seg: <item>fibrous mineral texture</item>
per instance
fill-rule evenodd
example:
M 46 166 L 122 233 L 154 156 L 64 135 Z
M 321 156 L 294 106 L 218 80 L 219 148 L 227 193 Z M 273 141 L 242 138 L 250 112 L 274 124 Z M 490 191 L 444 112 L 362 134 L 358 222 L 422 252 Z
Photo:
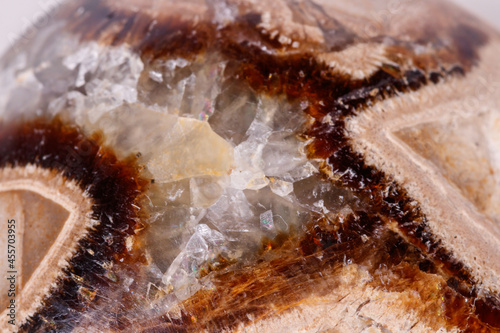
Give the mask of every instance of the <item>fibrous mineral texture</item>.
M 443 1 L 282 0 L 272 1 L 229 0 L 145 1 L 77 0 L 65 3 L 23 36 L 0 61 L 0 184 L 1 248 L 15 247 L 15 261 L 0 260 L 1 331 L 42 332 L 500 332 L 500 77 L 498 33 L 463 11 Z M 16 296 L 9 296 L 8 270 L 16 270 Z M 16 221 L 16 241 L 10 245 L 6 227 Z M 10 302 L 16 303 L 15 325 L 9 324 Z

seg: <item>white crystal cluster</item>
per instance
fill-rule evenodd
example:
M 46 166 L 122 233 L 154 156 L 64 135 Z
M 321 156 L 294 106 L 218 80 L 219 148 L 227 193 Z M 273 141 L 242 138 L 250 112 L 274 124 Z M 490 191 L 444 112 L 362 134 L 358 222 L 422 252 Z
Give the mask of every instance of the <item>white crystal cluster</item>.
M 163 108 L 167 118 L 174 115 L 180 122 L 191 121 L 194 125 L 200 122 L 209 126 L 207 132 L 196 130 L 189 132 L 189 141 L 184 142 L 179 135 L 167 138 L 180 146 L 184 154 L 179 154 L 177 161 L 188 170 L 195 164 L 197 172 L 179 174 L 173 171 L 176 167 L 162 161 L 158 170 L 150 162 L 148 169 L 155 180 L 154 198 L 162 198 L 162 202 L 154 201 L 152 208 L 156 213 L 152 221 L 151 244 L 174 244 L 178 246 L 168 251 L 160 247 L 153 251 L 152 256 L 165 264 L 162 288 L 173 291 L 179 300 L 185 299 L 202 287 L 210 287 L 209 279 L 200 279 L 208 267 L 216 266 L 220 260 L 240 262 L 252 257 L 260 247 L 263 238 L 272 240 L 279 234 L 298 229 L 311 220 L 311 213 L 324 214 L 341 209 L 349 195 L 323 181 L 318 172 L 318 165 L 307 159 L 305 150 L 308 142 L 298 137 L 307 120 L 304 111 L 305 103 L 290 104 L 283 99 L 277 99 L 255 94 L 249 87 L 224 82 L 225 63 L 211 59 L 203 64 L 181 62 L 181 66 L 161 65 L 157 64 L 148 77 L 161 87 L 153 87 L 152 82 L 142 82 L 151 91 L 159 91 L 164 84 L 172 87 L 162 99 L 155 97 L 154 109 Z M 190 152 L 197 142 L 207 143 L 211 148 L 200 149 L 195 155 Z M 200 118 L 199 111 L 208 105 L 214 110 Z M 172 77 L 183 77 L 172 86 Z M 158 67 L 168 72 L 159 72 Z M 200 100 L 211 100 L 201 104 Z M 189 104 L 180 101 L 191 100 Z
M 181 252 L 172 263 L 163 278 L 164 284 L 172 287 L 178 299 L 184 299 L 190 296 L 200 288 L 197 275 L 200 269 L 207 261 L 215 259 L 220 253 L 225 242 L 224 236 L 219 232 L 210 228 L 204 224 L 200 224 L 195 227 L 195 231 Z
M 137 102 L 137 83 L 139 76 L 143 69 L 143 65 L 138 55 L 132 53 L 124 47 L 112 48 L 103 53 L 103 47 L 94 42 L 79 48 L 76 52 L 65 57 L 62 62 L 63 66 L 75 74 L 74 81 L 71 85 L 72 89 L 61 96 L 51 101 L 49 105 L 49 111 L 53 114 L 70 113 L 71 118 L 75 119 L 81 125 L 91 127 L 104 115 L 115 108 L 123 105 Z
M 321 179 L 316 162 L 307 159 L 305 150 L 308 142 L 299 136 L 307 121 L 304 109 L 307 103 L 303 101 L 292 104 L 283 99 L 260 95 L 227 73 L 227 63 L 216 56 L 205 59 L 188 60 L 180 58 L 157 61 L 145 66 L 139 56 L 125 47 L 111 48 L 93 42 L 76 48 L 50 47 L 51 63 L 39 63 L 20 54 L 12 59 L 18 63 L 3 70 L 11 80 L 2 86 L 13 88 L 9 95 L 16 95 L 17 89 L 32 90 L 32 114 L 57 115 L 76 123 L 89 133 L 99 130 L 104 134 L 105 144 L 113 148 L 121 158 L 135 154 L 144 167 L 143 174 L 154 181 L 147 193 L 146 205 L 150 214 L 145 239 L 152 272 L 150 284 L 174 297 L 174 301 L 186 299 L 201 288 L 211 286 L 204 276 L 228 263 L 243 262 L 256 254 L 265 239 L 272 241 L 278 234 L 298 230 L 312 219 L 312 214 L 333 214 L 355 199 L 350 194 Z M 2 99 L 0 107 L 9 106 L 9 99 Z M 12 114 L 17 107 L 11 104 Z M 25 82 L 16 86 L 16 81 Z

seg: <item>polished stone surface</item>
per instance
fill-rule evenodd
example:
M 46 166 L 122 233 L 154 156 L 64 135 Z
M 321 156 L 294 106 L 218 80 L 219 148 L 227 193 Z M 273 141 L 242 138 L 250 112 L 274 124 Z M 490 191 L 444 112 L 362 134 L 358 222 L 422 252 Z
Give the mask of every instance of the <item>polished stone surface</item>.
M 0 215 L 6 226 L 13 217 L 17 222 L 17 327 L 26 332 L 202 332 L 429 332 L 499 332 L 500 214 L 500 163 L 499 34 L 451 4 L 438 1 L 277 1 L 138 1 L 78 0 L 63 5 L 52 14 L 53 22 L 20 41 L 0 60 Z M 1 282 L 0 302 L 7 305 L 9 284 Z M 3 330 L 15 330 L 7 321 L 1 323 Z M 6 233 L 0 245 L 7 247 Z

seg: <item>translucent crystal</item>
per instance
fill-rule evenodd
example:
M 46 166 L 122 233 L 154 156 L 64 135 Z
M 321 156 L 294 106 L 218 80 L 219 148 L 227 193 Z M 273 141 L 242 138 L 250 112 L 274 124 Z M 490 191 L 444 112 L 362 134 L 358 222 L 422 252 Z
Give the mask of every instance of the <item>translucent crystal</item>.
M 228 190 L 228 192 L 221 196 L 219 200 L 207 210 L 207 218 L 211 223 L 217 227 L 219 231 L 223 233 L 234 232 L 249 232 L 254 228 L 249 222 L 255 216 L 252 211 L 250 202 L 247 199 L 243 191 L 233 190 Z
M 175 295 L 181 300 L 186 299 L 197 291 L 201 286 L 198 280 L 201 267 L 207 260 L 214 259 L 220 252 L 221 247 L 225 240 L 224 236 L 221 233 L 211 229 L 207 225 L 201 224 L 195 227 L 195 232 L 191 237 L 184 248 L 172 263 L 162 279 L 168 290 L 169 286 L 174 288 Z
M 165 181 L 205 175 L 222 175 L 227 174 L 232 164 L 232 148 L 228 143 L 213 132 L 207 123 L 192 119 L 182 118 L 180 117 L 166 137 L 171 142 L 165 143 L 169 147 L 148 162 L 148 167 L 158 181 Z
M 498 113 L 498 36 L 450 6 L 432 1 L 409 1 L 391 16 L 391 27 L 378 23 L 385 1 L 208 1 L 142 1 L 70 0 L 32 27 L 0 61 L 1 180 L 0 188 L 3 223 L 19 213 L 19 282 L 19 294 L 30 290 L 31 301 L 16 298 L 21 331 L 206 331 L 371 331 L 428 331 L 433 308 L 440 329 L 488 329 L 495 320 L 498 304 L 495 252 L 500 196 L 500 120 Z M 6 305 L 8 282 L 0 282 L 0 305 Z M 67 217 L 45 201 L 54 201 L 68 211 Z M 424 312 L 413 311 L 412 304 L 423 300 Z M 39 198 L 17 192 L 39 192 Z M 44 210 L 50 211 L 50 218 L 39 218 Z M 398 304 L 411 305 L 400 314 Z M 368 26 L 373 38 L 364 38 Z M 392 322 L 404 322 L 394 330 Z
M 165 109 L 168 113 L 196 119 L 206 121 L 213 115 L 217 96 L 220 92 L 220 82 L 221 74 L 225 67 L 225 62 L 220 62 L 206 63 L 202 66 L 182 58 L 155 61 L 148 70 L 148 77 L 141 80 L 143 89 L 138 99 L 148 104 L 155 104 Z
M 289 131 L 283 131 L 279 132 L 275 132 L 268 137 L 265 145 L 262 150 L 263 171 L 267 176 L 282 177 L 295 169 L 301 168 L 308 162 L 304 153 L 302 153 L 303 147 L 303 143 L 299 142 L 293 132 Z
M 273 214 L 272 210 L 269 210 L 265 212 L 260 214 L 260 226 L 263 231 L 268 235 L 271 235 L 271 238 L 274 238 L 277 234 L 275 225 L 274 224 Z
M 58 96 L 50 101 L 49 110 L 52 114 L 62 113 L 83 124 L 94 124 L 106 113 L 126 103 L 136 103 L 138 98 L 137 85 L 139 77 L 144 67 L 140 57 L 124 47 L 112 49 L 107 49 L 96 43 L 87 43 L 73 53 L 65 53 L 60 65 L 66 68 L 70 76 L 75 81 L 68 87 L 74 87 L 63 93 L 59 92 Z M 55 70 L 60 67 L 57 63 L 51 65 Z M 77 102 L 72 104 L 68 102 L 77 98 Z M 80 92 L 80 95 L 75 95 L 75 92 Z
M 78 74 L 75 82 L 74 83 L 76 87 L 81 87 L 86 83 L 85 76 L 93 73 L 97 70 L 99 63 L 99 47 L 97 43 L 91 43 L 86 47 L 80 49 L 80 50 L 64 59 L 63 63 L 68 69 L 73 70 L 78 68 Z
M 292 192 L 293 192 L 293 183 L 285 181 L 278 179 L 271 178 L 270 183 L 270 187 L 273 192 L 274 193 L 281 196 L 286 196 Z

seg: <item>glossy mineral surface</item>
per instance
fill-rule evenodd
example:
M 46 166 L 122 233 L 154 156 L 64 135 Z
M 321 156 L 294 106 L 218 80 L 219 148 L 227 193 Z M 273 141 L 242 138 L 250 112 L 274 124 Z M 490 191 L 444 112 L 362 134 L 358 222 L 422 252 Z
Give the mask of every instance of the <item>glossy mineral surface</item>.
M 1 331 L 34 332 L 500 332 L 500 96 L 500 34 L 444 1 L 329 0 L 277 1 L 226 0 L 149 1 L 74 0 L 63 5 L 21 40 L 0 61 L 0 230 L 6 230 L 10 220 L 16 220 L 16 296 L 9 296 L 7 251 L 0 264 Z M 12 299 L 16 305 L 15 326 L 7 320 Z M 0 247 L 6 249 L 9 241 L 7 232 L 0 233 Z

